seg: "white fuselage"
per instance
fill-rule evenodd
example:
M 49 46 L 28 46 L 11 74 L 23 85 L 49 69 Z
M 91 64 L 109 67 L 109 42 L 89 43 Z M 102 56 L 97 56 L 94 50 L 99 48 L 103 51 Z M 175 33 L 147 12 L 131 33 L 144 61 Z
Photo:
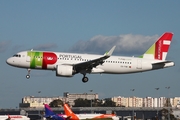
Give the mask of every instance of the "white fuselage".
M 7 120 L 9 118 L 11 120 L 30 120 L 30 118 L 26 116 L 18 115 L 0 115 L 0 120 Z
M 114 115 L 109 115 L 109 116 L 105 114 L 76 114 L 76 116 L 80 119 L 78 120 L 91 119 L 99 119 L 97 118 L 103 119 L 104 118 L 105 119 L 109 118 L 113 120 L 119 120 L 119 117 L 118 117 Z M 102 118 L 100 117 L 98 116 L 104 116 Z
M 8 59 L 7 62 L 9 64 L 16 67 L 32 69 L 39 69 L 56 70 L 56 66 L 59 65 L 72 65 L 88 61 L 102 57 L 101 55 L 85 54 L 64 53 L 58 52 L 50 52 L 56 55 L 56 57 L 46 55 L 46 59 L 43 55 L 41 56 L 37 54 L 32 56 L 28 56 L 26 51 L 18 53 L 17 53 L 17 55 Z M 166 63 L 162 66 L 163 65 L 156 65 L 155 68 L 152 64 L 160 62 L 164 62 L 163 61 L 157 60 L 147 59 L 135 57 L 114 56 L 113 56 L 111 56 L 105 60 L 104 59 L 104 63 L 94 67 L 90 73 L 98 73 L 117 74 L 122 74 L 139 72 L 148 71 L 150 70 L 163 68 L 167 67 L 174 66 L 174 63 L 172 62 Z M 43 67 L 43 62 L 45 59 L 51 64 L 46 64 L 46 67 Z M 52 62 L 50 62 L 54 60 L 56 61 Z M 39 52 L 42 53 L 44 52 Z

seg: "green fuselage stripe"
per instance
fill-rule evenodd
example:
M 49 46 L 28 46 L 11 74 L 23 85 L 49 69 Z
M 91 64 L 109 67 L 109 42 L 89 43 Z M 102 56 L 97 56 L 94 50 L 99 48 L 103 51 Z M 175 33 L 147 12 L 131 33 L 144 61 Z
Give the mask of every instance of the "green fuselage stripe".
M 44 52 L 34 52 L 30 51 L 29 50 L 28 55 L 30 58 L 30 68 L 42 67 L 43 53 Z

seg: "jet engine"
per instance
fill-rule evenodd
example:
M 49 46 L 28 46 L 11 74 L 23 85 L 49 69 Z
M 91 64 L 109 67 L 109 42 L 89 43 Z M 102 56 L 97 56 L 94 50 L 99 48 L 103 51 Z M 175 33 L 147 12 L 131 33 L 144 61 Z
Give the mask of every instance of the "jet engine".
M 73 75 L 73 66 L 65 65 L 57 65 L 56 68 L 56 76 L 67 77 L 72 77 Z

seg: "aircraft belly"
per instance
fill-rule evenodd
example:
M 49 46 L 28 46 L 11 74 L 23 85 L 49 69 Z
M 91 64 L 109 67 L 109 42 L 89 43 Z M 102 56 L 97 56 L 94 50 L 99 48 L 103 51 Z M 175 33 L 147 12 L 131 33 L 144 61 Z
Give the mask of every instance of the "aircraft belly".
M 48 65 L 47 68 L 49 70 L 55 70 L 55 66 L 57 65 Z
M 141 66 L 141 68 L 139 64 L 137 67 L 137 64 L 106 64 L 105 66 L 105 64 L 99 67 L 100 68 L 104 70 L 104 73 L 115 74 L 122 74 L 133 73 L 147 71 L 152 69 L 152 65 L 148 62 L 149 63 L 145 62 L 143 64 L 143 61 Z
M 119 74 L 123 73 L 128 72 L 127 68 L 123 68 L 119 65 L 121 64 L 108 64 L 110 65 L 106 64 L 108 65 L 104 65 L 100 67 L 100 68 L 104 70 L 104 73 L 115 74 Z
M 35 66 L 34 70 L 35 69 L 41 69 L 54 70 L 55 69 L 54 65 L 48 65 L 47 68 L 42 68 L 42 66 L 37 66 L 39 65 Z

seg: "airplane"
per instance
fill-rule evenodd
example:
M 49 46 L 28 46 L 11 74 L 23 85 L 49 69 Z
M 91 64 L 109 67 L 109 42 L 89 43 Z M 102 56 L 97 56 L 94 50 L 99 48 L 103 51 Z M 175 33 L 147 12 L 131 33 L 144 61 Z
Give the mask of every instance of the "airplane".
M 68 104 L 64 104 L 64 109 L 65 115 L 69 117 L 69 120 L 80 120 L 84 119 L 82 120 L 87 119 L 97 119 L 95 120 L 99 119 L 97 120 L 104 119 L 109 120 L 109 119 L 113 120 L 111 119 L 115 120 L 119 120 L 119 116 L 118 118 L 114 113 L 112 114 L 92 114 L 94 113 L 88 114 L 75 114 L 71 109 Z
M 53 112 L 51 108 L 50 108 L 48 104 L 44 104 L 45 112 L 45 116 L 44 117 L 48 120 L 66 120 L 67 116 L 62 114 L 57 114 Z
M 26 116 L 20 115 L 0 115 L 0 120 L 30 120 L 30 118 Z
M 72 77 L 76 74 L 80 73 L 83 74 L 82 82 L 84 82 L 84 83 L 88 81 L 88 77 L 86 77 L 86 74 L 96 73 L 103 74 L 101 73 L 108 74 L 122 74 L 135 73 L 148 71 L 166 68 L 169 67 L 173 66 L 176 64 L 172 61 L 166 60 L 166 58 L 172 39 L 173 35 L 174 34 L 170 32 L 166 32 L 142 55 L 137 57 L 131 56 L 133 57 L 117 56 L 111 56 L 116 46 L 114 46 L 107 52 L 103 55 L 88 54 L 70 53 L 61 52 L 43 51 L 36 51 L 32 50 L 19 52 L 12 57 L 8 58 L 6 61 L 6 63 L 12 66 L 21 68 L 25 68 L 28 70 L 28 74 L 26 76 L 27 79 L 31 78 L 30 77 L 30 73 L 31 69 L 47 70 L 51 70 L 56 71 L 56 76 L 63 77 Z

